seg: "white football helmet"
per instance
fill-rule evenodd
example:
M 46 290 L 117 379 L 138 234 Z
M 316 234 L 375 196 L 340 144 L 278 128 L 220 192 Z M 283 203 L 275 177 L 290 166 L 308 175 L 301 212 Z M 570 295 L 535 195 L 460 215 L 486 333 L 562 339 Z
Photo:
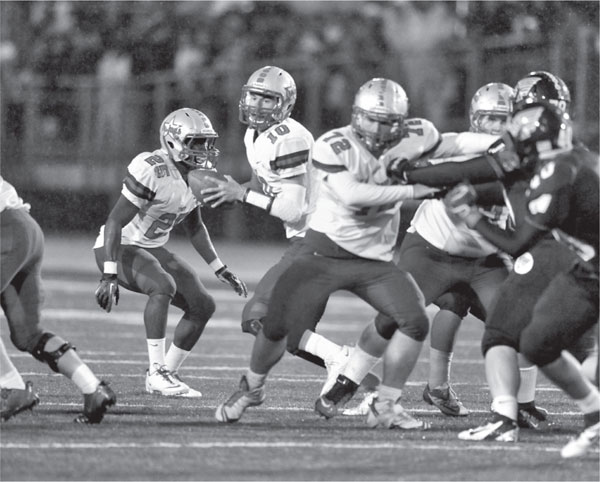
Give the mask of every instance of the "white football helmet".
M 512 106 L 514 95 L 514 89 L 505 83 L 488 83 L 477 90 L 471 101 L 469 114 L 471 127 L 472 131 L 495 135 L 499 135 L 504 132 L 508 118 L 512 111 Z M 491 124 L 487 122 L 491 116 L 502 120 Z
M 291 75 L 283 69 L 272 66 L 265 66 L 254 72 L 243 87 L 239 107 L 239 118 L 241 122 L 255 129 L 263 130 L 274 124 L 279 123 L 289 117 L 296 101 L 297 91 L 295 82 Z M 250 102 L 250 93 L 255 93 L 276 98 L 276 105 L 272 108 L 265 108 Z
M 182 108 L 170 113 L 163 121 L 160 128 L 160 140 L 162 148 L 167 152 L 173 161 L 183 163 L 190 168 L 215 169 L 220 151 L 214 147 L 218 135 L 207 116 L 199 110 L 188 108 Z
M 409 104 L 408 98 L 403 88 L 397 83 L 388 79 L 380 78 L 373 78 L 361 86 L 356 94 L 352 109 L 352 117 L 351 124 L 353 131 L 365 145 L 369 151 L 377 155 L 396 144 L 401 140 L 404 134 L 404 120 L 408 114 Z

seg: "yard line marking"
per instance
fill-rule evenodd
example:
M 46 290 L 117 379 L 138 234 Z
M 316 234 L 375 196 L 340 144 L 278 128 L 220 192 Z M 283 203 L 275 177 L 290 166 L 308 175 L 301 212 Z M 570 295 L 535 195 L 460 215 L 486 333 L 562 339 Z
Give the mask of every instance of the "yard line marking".
M 0 444 L 1 449 L 86 449 L 163 449 L 186 449 L 241 448 L 295 448 L 372 450 L 377 449 L 400 449 L 437 450 L 449 452 L 454 451 L 476 451 L 489 452 L 522 451 L 524 447 L 516 445 L 496 444 L 485 444 L 467 443 L 457 446 L 440 445 L 410 440 L 412 441 L 404 441 L 380 443 L 341 443 L 284 441 L 280 442 L 246 442 L 248 441 L 169 443 L 160 442 L 142 443 L 116 443 L 112 442 L 104 443 L 4 443 Z M 536 446 L 528 443 L 527 448 L 528 452 L 540 452 L 553 453 L 561 451 L 561 447 Z

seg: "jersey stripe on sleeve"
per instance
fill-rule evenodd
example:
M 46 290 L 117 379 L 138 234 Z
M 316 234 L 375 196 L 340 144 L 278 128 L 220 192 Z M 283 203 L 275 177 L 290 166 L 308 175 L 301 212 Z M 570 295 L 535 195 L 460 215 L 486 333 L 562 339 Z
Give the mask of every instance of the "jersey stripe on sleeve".
M 347 167 L 343 165 L 337 165 L 325 164 L 313 159 L 313 164 L 316 168 L 324 171 L 330 173 L 338 173 L 347 170 Z
M 282 169 L 286 169 L 296 167 L 305 163 L 309 161 L 309 150 L 304 150 L 277 157 L 276 159 L 270 162 L 270 166 L 273 171 Z
M 145 200 L 150 201 L 154 200 L 156 193 L 151 190 L 145 186 L 135 179 L 131 173 L 128 173 L 123 182 L 123 183 L 128 190 L 137 197 Z

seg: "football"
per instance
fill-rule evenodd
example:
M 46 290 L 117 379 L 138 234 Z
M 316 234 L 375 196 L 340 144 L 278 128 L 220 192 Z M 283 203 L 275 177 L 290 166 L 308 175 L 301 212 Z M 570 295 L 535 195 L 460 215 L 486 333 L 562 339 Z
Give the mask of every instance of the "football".
M 201 193 L 201 190 L 211 187 L 215 187 L 217 185 L 210 179 L 218 179 L 223 181 L 227 180 L 224 175 L 214 170 L 198 169 L 191 171 L 188 175 L 188 184 L 194 195 L 201 204 L 205 205 L 204 197 Z

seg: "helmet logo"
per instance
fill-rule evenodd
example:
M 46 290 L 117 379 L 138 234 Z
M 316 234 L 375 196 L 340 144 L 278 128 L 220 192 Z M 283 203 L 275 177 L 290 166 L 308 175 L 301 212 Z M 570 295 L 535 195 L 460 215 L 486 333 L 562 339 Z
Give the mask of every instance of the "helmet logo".
M 174 119 L 173 118 L 170 122 L 164 125 L 164 135 L 170 134 L 173 137 L 177 137 L 181 134 L 182 126 L 181 124 L 176 124 Z

